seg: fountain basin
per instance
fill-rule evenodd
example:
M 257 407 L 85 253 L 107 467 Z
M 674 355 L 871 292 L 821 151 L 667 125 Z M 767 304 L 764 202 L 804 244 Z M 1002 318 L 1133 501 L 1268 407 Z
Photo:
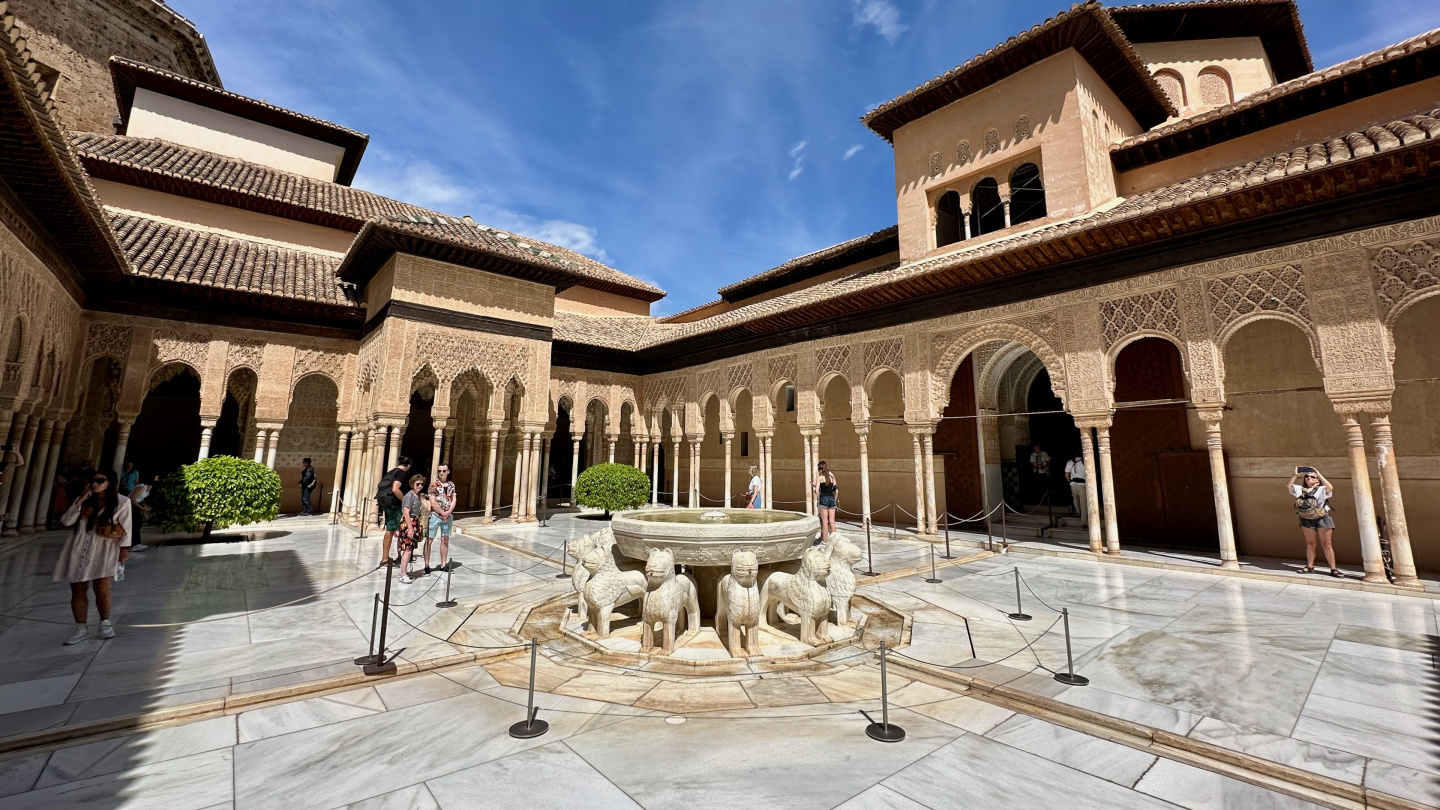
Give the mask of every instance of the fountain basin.
M 764 509 L 728 509 L 646 509 L 614 514 L 610 526 L 620 552 L 631 559 L 644 560 L 648 558 L 647 548 L 668 548 L 674 552 L 675 563 L 692 566 L 730 566 L 734 552 L 744 550 L 753 551 L 760 565 L 795 560 L 819 537 L 820 525 L 817 517 L 798 512 Z M 714 516 L 723 512 L 723 518 Z

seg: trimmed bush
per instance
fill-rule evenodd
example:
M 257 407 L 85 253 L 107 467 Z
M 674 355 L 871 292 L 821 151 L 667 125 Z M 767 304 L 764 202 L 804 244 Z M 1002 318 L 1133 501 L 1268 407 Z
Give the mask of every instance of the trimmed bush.
M 153 497 L 151 520 L 166 532 L 187 532 L 201 526 L 207 536 L 211 530 L 271 520 L 278 514 L 283 484 L 279 474 L 254 461 L 217 455 L 183 467 L 163 478 Z
M 628 465 L 606 463 L 590 467 L 579 475 L 574 492 L 575 501 L 587 507 L 604 509 L 607 516 L 613 511 L 624 511 L 645 505 L 650 496 L 650 480 L 648 476 L 636 468 Z

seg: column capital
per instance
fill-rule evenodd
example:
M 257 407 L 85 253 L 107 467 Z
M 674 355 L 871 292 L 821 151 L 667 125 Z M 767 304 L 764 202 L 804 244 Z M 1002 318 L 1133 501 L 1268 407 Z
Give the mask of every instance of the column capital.
M 204 429 L 213 429 L 217 424 L 219 418 L 210 418 L 202 417 L 200 421 L 201 427 Z M 348 432 L 348 429 L 342 429 L 342 432 Z
M 732 441 L 737 431 L 731 430 L 721 430 L 719 432 L 722 438 L 726 442 Z
M 1226 406 L 1222 404 L 1206 403 L 1197 403 L 1195 407 L 1197 416 L 1201 421 L 1206 423 L 1207 427 L 1216 426 L 1223 418 Z
M 800 430 L 801 435 L 808 438 L 818 437 L 822 435 L 822 428 L 818 426 L 814 427 L 802 427 Z
M 1390 396 L 1366 398 L 1341 398 L 1330 396 L 1332 404 L 1336 413 L 1344 417 L 1362 413 L 1369 414 L 1389 414 L 1392 409 L 1392 402 Z
M 757 438 L 766 439 L 772 439 L 775 433 L 774 428 L 769 428 L 767 429 L 757 429 L 755 432 Z
M 933 425 L 928 424 L 920 425 L 907 424 L 907 431 L 913 436 L 917 438 L 921 438 L 932 435 L 935 429 Z
M 862 440 L 867 437 L 872 427 L 872 423 L 868 421 L 860 421 L 858 422 L 853 422 L 852 425 L 855 432 Z
M 1074 421 L 1078 428 L 1087 428 L 1108 429 L 1112 424 L 1113 420 L 1111 411 L 1100 414 L 1077 414 L 1073 415 Z
M 448 417 L 432 417 L 433 428 L 437 431 L 443 431 L 447 429 L 447 427 L 454 427 L 450 423 Z

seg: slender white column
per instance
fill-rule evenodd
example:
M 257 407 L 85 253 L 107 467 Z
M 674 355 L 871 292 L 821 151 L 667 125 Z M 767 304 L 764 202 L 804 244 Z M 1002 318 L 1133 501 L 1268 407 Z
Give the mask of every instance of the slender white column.
M 435 420 L 432 450 L 431 465 L 428 481 L 432 482 L 438 479 L 438 468 L 441 463 L 441 457 L 445 420 Z
M 733 483 L 732 478 L 733 432 L 722 433 L 725 457 L 724 466 L 724 507 L 729 508 L 734 506 L 732 492 Z
M 1381 490 L 1396 587 L 1421 588 L 1416 572 L 1398 473 L 1397 459 L 1394 451 L 1391 427 L 1388 413 L 1371 414 L 1371 427 L 1380 475 Z
M 532 433 L 522 431 L 518 438 L 520 447 L 516 471 L 517 486 L 515 507 L 512 511 L 512 517 L 518 520 L 528 519 L 529 513 L 529 503 L 531 496 L 531 478 L 530 474 Z
M 608 451 L 608 463 L 615 464 L 617 440 L 616 437 L 610 436 L 607 437 Z
M 487 468 L 485 482 L 485 503 L 483 519 L 484 523 L 494 522 L 493 511 L 496 488 L 496 478 L 497 456 L 499 437 L 499 428 L 493 428 L 489 433 L 486 452 L 487 460 Z
M 927 525 L 926 518 L 924 480 L 923 448 L 920 435 L 916 430 L 912 429 L 912 450 L 915 475 L 916 516 L 917 533 L 924 533 Z
M 43 422 L 51 422 L 32 416 L 27 421 L 18 449 L 25 463 L 17 469 L 12 469 L 14 481 L 5 500 L 0 502 L 0 506 L 4 506 L 4 531 L 0 533 L 8 536 L 17 534 L 22 502 L 31 471 L 35 467 L 33 453 L 37 435 Z M 119 483 L 112 480 L 112 487 Z
M 337 515 L 341 505 L 341 489 L 343 482 L 347 449 L 351 440 L 351 431 L 347 428 L 338 430 L 337 450 L 331 490 L 330 514 Z
M 1118 521 L 1116 510 L 1113 470 L 1108 426 L 1098 426 L 1097 430 L 1099 459 L 1101 477 L 1105 535 L 1108 554 L 1117 555 L 1121 553 L 1118 534 Z
M 1090 552 L 1098 554 L 1103 553 L 1104 547 L 1100 517 L 1098 465 L 1097 467 L 1094 445 L 1089 426 L 1081 426 L 1082 453 L 1086 472 L 1085 492 L 1087 512 L 1087 524 Z
M 389 429 L 389 436 L 390 440 L 388 454 L 387 469 L 393 469 L 398 463 L 404 428 L 403 426 L 393 425 Z
M 1222 570 L 1239 570 L 1239 566 L 1224 459 L 1222 435 L 1220 422 L 1224 412 L 1218 407 L 1197 409 L 1197 414 L 1204 423 L 1206 430 L 1206 442 L 1209 460 L 1217 525 L 1217 532 Z
M 572 506 L 579 506 L 574 501 L 574 491 L 578 477 L 581 441 L 583 437 L 572 433 L 572 466 L 570 478 L 570 486 L 572 502 Z
M 701 447 L 699 442 L 691 440 L 689 445 L 691 471 L 690 476 L 691 485 L 690 490 L 690 500 L 691 508 L 696 508 L 702 505 L 699 495 L 700 485 L 700 469 Z
M 764 437 L 764 495 L 766 508 L 775 508 L 773 498 L 774 489 L 773 484 L 773 433 Z
M 358 493 L 363 492 L 360 488 L 359 473 L 362 467 L 362 460 L 367 449 L 366 431 L 361 427 L 355 429 L 352 438 L 349 455 L 347 461 L 347 470 L 344 494 L 344 514 L 348 517 L 358 516 Z
M 281 430 L 272 430 L 269 432 L 266 464 L 269 469 L 275 470 L 276 460 Z
M 673 450 L 673 460 L 672 507 L 679 508 L 679 483 L 680 467 L 679 463 L 680 439 L 678 435 L 672 436 Z
M 1385 573 L 1366 455 L 1363 431 L 1354 414 L 1344 414 L 1343 419 L 1357 520 L 1364 572 L 1364 581 L 1389 584 Z
M 659 504 L 659 478 L 661 465 L 660 460 L 663 450 L 663 443 L 657 440 L 652 443 L 652 461 L 650 473 L 652 487 L 651 504 Z
M 117 480 L 123 467 L 130 433 L 136 418 L 132 417 L 128 419 L 118 419 L 117 443 L 112 464 L 112 468 L 115 473 Z
M 201 439 L 198 453 L 197 460 L 202 460 L 209 457 L 210 453 L 210 448 L 213 436 L 213 430 L 216 424 L 217 420 L 213 419 L 201 419 Z
M 871 490 L 868 453 L 868 436 L 870 425 L 855 425 L 859 446 L 862 518 L 865 524 L 871 523 Z
M 511 518 L 514 519 L 521 514 L 520 505 L 522 494 L 523 469 L 525 453 L 523 438 L 524 434 L 516 432 L 515 440 L 516 448 L 511 497 Z
M 47 479 L 45 475 L 45 469 L 48 462 L 51 449 L 51 440 L 55 431 L 56 421 L 52 419 L 46 419 L 41 421 L 41 426 L 33 446 L 32 454 L 26 467 L 30 470 L 25 476 L 25 487 L 23 498 L 17 498 L 18 507 L 7 523 L 7 528 L 12 528 L 18 531 L 33 531 L 34 517 L 37 504 L 42 492 L 49 492 L 46 481 L 53 481 L 53 474 Z
M 19 451 L 27 418 L 22 414 L 15 414 L 6 433 L 0 433 L 0 444 L 8 445 L 15 451 Z M 18 468 L 12 465 L 7 465 L 2 476 L 0 476 L 0 514 L 3 514 Z
M 264 463 L 268 440 L 268 431 L 262 428 L 256 430 L 255 455 L 253 460 L 257 463 Z
M 52 432 L 47 454 L 43 464 L 43 472 L 39 497 L 34 500 L 26 511 L 20 529 L 21 533 L 43 530 L 48 519 L 53 484 L 66 429 L 66 425 L 58 422 Z
M 807 431 L 801 431 L 803 458 L 803 493 L 804 509 L 806 514 L 815 514 L 813 489 L 814 485 L 814 470 L 815 462 L 812 456 L 812 446 Z
M 938 518 L 935 491 L 935 481 L 933 439 L 933 428 L 924 434 L 922 447 L 926 485 L 926 508 L 928 519 L 927 534 L 934 535 L 938 533 Z

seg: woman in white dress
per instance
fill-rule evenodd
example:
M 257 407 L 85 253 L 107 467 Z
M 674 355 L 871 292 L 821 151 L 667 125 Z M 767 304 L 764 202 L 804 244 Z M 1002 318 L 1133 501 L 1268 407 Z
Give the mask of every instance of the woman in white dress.
M 104 472 L 97 472 L 61 518 L 62 525 L 74 527 L 61 552 L 54 571 L 53 581 L 70 583 L 72 613 L 77 628 L 64 643 L 69 646 L 89 639 L 87 624 L 88 612 L 87 588 L 93 588 L 101 621 L 99 635 L 103 639 L 113 638 L 114 630 L 109 618 L 112 600 L 111 585 L 119 564 L 128 557 L 131 543 L 131 503 L 129 499 L 119 497 L 110 476 Z

